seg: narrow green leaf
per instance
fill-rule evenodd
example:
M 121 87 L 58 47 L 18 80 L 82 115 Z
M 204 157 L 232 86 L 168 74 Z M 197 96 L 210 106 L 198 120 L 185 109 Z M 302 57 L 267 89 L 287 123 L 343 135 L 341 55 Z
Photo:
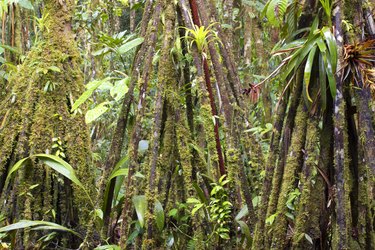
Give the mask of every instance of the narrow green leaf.
M 30 159 L 29 158 L 29 157 L 22 159 L 19 161 L 9 169 L 7 177 L 5 183 L 4 190 L 6 189 L 11 177 L 13 173 L 17 171 L 22 167 L 27 164 Z
M 336 96 L 336 82 L 334 74 L 333 75 L 331 60 L 329 56 L 330 55 L 325 52 L 327 52 L 327 48 L 324 42 L 320 40 L 317 43 L 320 50 L 323 58 L 324 64 L 326 67 L 326 72 L 328 79 L 330 90 L 331 94 L 333 98 Z
M 128 160 L 128 156 L 124 156 L 116 165 L 111 173 L 109 180 L 107 182 L 106 188 L 104 194 L 103 202 L 102 211 L 106 211 L 106 208 L 107 204 L 111 204 L 115 201 L 117 200 L 120 189 L 123 182 L 124 176 L 128 174 L 128 168 L 122 168 L 123 164 Z M 117 178 L 116 179 L 112 200 L 109 202 L 108 200 L 110 183 L 113 178 Z
M 315 31 L 318 29 L 319 25 L 319 16 L 317 15 L 314 20 L 311 26 L 310 31 L 308 38 L 309 39 L 310 39 L 315 35 Z
M 299 68 L 301 64 L 305 58 L 309 53 L 314 46 L 315 48 L 319 35 L 315 35 L 314 37 L 306 41 L 304 45 L 300 48 L 294 52 L 290 58 L 285 70 L 283 71 L 282 75 L 282 79 L 285 80 L 293 70 Z
M 314 62 L 315 54 L 317 47 L 313 47 L 310 51 L 310 52 L 307 59 L 304 72 L 304 80 L 305 84 L 306 92 L 307 97 L 310 102 L 313 102 L 309 94 L 309 86 L 310 82 L 311 74 L 312 67 Z
M 304 235 L 307 240 L 312 244 L 313 244 L 313 240 L 312 239 L 309 235 L 305 233 Z
M 322 109 L 323 111 L 326 109 L 327 99 L 326 91 L 327 87 L 327 79 L 324 62 L 323 60 L 323 56 L 320 52 L 319 55 L 319 79 L 320 83 L 321 101 Z
M 327 43 L 330 54 L 332 67 L 332 73 L 336 74 L 335 73 L 337 68 L 337 60 L 338 60 L 337 56 L 338 52 L 336 40 L 335 40 L 334 36 L 331 31 L 328 27 L 323 27 L 322 30 L 322 32 Z
M 205 195 L 203 191 L 195 181 L 193 184 L 193 186 L 196 191 L 198 196 L 202 203 L 208 204 L 209 202 Z

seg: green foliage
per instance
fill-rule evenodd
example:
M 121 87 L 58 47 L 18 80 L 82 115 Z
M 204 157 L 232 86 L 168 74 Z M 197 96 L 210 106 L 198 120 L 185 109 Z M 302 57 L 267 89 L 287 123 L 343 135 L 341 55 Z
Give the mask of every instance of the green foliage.
M 266 221 L 265 219 L 266 224 L 272 225 L 273 224 L 275 220 L 278 215 L 277 213 L 270 215 L 267 219 L 266 217 Z
M 56 150 L 55 155 L 56 156 L 63 158 L 65 158 L 66 157 L 64 151 L 64 149 L 62 141 L 60 137 L 56 137 L 58 138 L 52 138 L 53 143 L 52 148 Z
M 329 27 L 333 26 L 332 25 L 332 11 L 333 1 L 331 0 L 319 0 L 325 13 L 327 21 L 328 21 Z
M 73 112 L 79 108 L 87 99 L 91 97 L 91 96 L 98 87 L 103 84 L 108 82 L 110 79 L 108 78 L 104 78 L 106 79 L 99 80 L 95 80 L 86 85 L 87 90 L 75 101 L 72 107 L 71 112 Z
M 114 245 L 101 245 L 103 246 L 99 246 L 94 249 L 95 250 L 121 250 L 120 246 Z
M 161 203 L 157 200 L 156 199 L 155 204 L 154 210 L 155 218 L 157 227 L 161 232 L 164 228 L 165 224 L 165 217 L 164 210 Z
M 121 55 L 125 54 L 132 49 L 140 45 L 144 42 L 144 38 L 137 38 L 135 39 L 125 43 L 118 48 L 116 52 Z
M 207 50 L 209 42 L 210 43 L 216 41 L 220 41 L 217 35 L 212 29 L 212 27 L 217 23 L 212 23 L 207 27 L 194 25 L 193 29 L 188 29 L 190 28 L 182 27 L 187 30 L 186 31 L 185 39 L 189 42 L 190 46 L 191 47 L 194 43 L 197 47 L 198 52 L 204 54 Z
M 271 24 L 278 27 L 282 25 L 282 23 L 288 4 L 288 0 L 269 0 L 265 6 L 263 12 Z
M 300 190 L 297 188 L 288 194 L 288 198 L 286 204 L 286 205 L 290 211 L 286 213 L 286 216 L 293 220 L 294 220 L 293 210 L 294 212 L 296 208 L 296 205 L 301 194 Z
M 10 232 L 16 230 L 29 228 L 32 230 L 52 230 L 63 231 L 71 233 L 77 236 L 81 237 L 78 233 L 70 229 L 55 223 L 44 221 L 21 220 L 17 222 L 7 226 L 3 227 L 0 228 L 0 233 Z
M 108 102 L 104 102 L 102 103 L 101 103 L 94 108 L 88 111 L 87 112 L 85 116 L 85 120 L 86 124 L 88 124 L 96 120 L 108 110 L 109 108 L 107 105 L 110 103 Z
M 208 204 L 203 200 L 198 199 L 192 197 L 187 199 L 188 204 L 194 205 L 191 211 L 191 215 L 195 216 L 198 211 L 205 211 L 203 213 L 212 224 L 213 227 L 211 236 L 209 237 L 210 239 L 213 235 L 217 235 L 221 238 L 225 240 L 229 240 L 229 230 L 230 232 L 229 226 L 231 218 L 231 213 L 233 205 L 229 202 L 227 192 L 225 186 L 229 184 L 230 180 L 226 179 L 226 175 L 223 175 L 217 182 L 211 183 L 212 188 L 210 194 L 210 200 Z
M 71 112 L 75 112 L 79 111 L 79 107 L 84 103 L 94 94 L 95 90 L 102 88 L 105 89 L 109 88 L 110 94 L 115 101 L 115 102 L 119 102 L 125 95 L 128 91 L 128 85 L 131 78 L 127 77 L 114 82 L 116 83 L 113 86 L 110 82 L 111 78 L 108 77 L 101 80 L 95 80 L 91 82 L 86 85 L 87 90 L 76 100 L 72 106 Z M 109 101 L 105 101 L 95 106 L 95 107 L 87 112 L 85 116 L 85 120 L 87 124 L 91 123 L 96 120 L 101 116 L 108 111 L 113 104 Z
M 318 30 L 319 23 L 319 19 L 315 18 L 308 35 L 303 38 L 284 44 L 276 50 L 275 54 L 277 55 L 287 53 L 288 55 L 282 62 L 279 69 L 282 72 L 281 77 L 284 81 L 293 73 L 293 78 L 297 70 L 304 65 L 304 95 L 308 101 L 307 104 L 315 102 L 320 94 L 323 111 L 325 109 L 326 97 L 326 79 L 328 79 L 329 87 L 332 97 L 336 96 L 336 83 L 334 75 L 337 69 L 337 44 L 330 28 L 325 26 Z M 316 95 L 312 98 L 309 91 L 312 81 L 316 82 L 320 82 L 319 86 L 316 86 L 319 90 Z M 318 70 L 314 71 L 315 68 L 324 70 L 313 76 L 311 72 L 318 72 Z M 318 63 L 315 62 L 316 58 L 319 58 Z
M 4 190 L 5 190 L 13 176 L 20 168 L 24 167 L 32 162 L 32 159 L 37 159 L 67 178 L 83 190 L 87 195 L 87 197 L 90 201 L 92 206 L 94 207 L 93 203 L 90 196 L 89 196 L 87 191 L 77 177 L 75 172 L 72 166 L 59 157 L 54 155 L 42 154 L 37 154 L 22 159 L 19 161 L 8 170 L 7 178 L 6 178 Z
M 139 224 L 143 228 L 145 224 L 145 216 L 147 209 L 148 203 L 147 205 L 147 200 L 145 195 L 134 195 L 132 199 L 136 212 Z M 156 222 L 156 224 L 159 230 L 162 231 L 164 227 L 164 221 L 165 219 L 164 210 L 161 203 L 157 200 L 156 199 L 154 207 L 154 211 Z
M 32 1 L 26 0 L 1 0 L 0 3 L 0 18 L 2 18 L 4 14 L 4 13 L 8 13 L 8 6 L 15 5 L 25 9 L 32 10 L 34 10 L 34 8 L 31 2 Z

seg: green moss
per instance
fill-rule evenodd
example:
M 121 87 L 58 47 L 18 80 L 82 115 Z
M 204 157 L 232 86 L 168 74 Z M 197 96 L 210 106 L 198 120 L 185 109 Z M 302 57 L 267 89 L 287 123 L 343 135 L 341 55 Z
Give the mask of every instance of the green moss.
M 301 235 L 307 234 L 313 239 L 320 239 L 320 209 L 324 204 L 323 197 L 324 187 L 322 181 L 317 179 L 317 170 L 315 166 L 319 156 L 318 148 L 315 146 L 319 143 L 318 128 L 318 121 L 317 117 L 309 117 L 307 128 L 307 131 L 305 147 L 305 157 L 302 171 L 299 180 L 300 184 L 299 186 L 301 194 L 299 200 L 296 211 L 294 211 L 295 221 L 293 240 L 293 248 L 299 249 L 311 243 L 308 243 L 305 237 L 301 237 Z
M 286 205 L 288 199 L 289 194 L 295 189 L 296 178 L 296 174 L 301 165 L 302 161 L 302 150 L 304 146 L 306 134 L 307 117 L 307 113 L 304 108 L 303 100 L 301 100 L 297 110 L 297 113 L 295 119 L 295 128 L 293 131 L 291 143 L 288 154 L 284 171 L 281 189 L 280 191 L 276 213 L 278 214 L 273 224 L 272 230 L 272 240 L 271 249 L 278 249 L 286 247 L 287 243 L 287 239 L 286 237 L 288 221 L 285 214 L 289 211 Z
M 212 176 L 217 176 L 219 175 L 218 168 L 218 156 L 216 148 L 215 136 L 213 120 L 212 113 L 210 105 L 207 102 L 206 104 L 202 104 L 200 108 L 200 114 L 202 125 L 205 131 L 207 146 L 209 156 L 208 157 L 208 163 L 209 171 Z
M 18 71 L 9 78 L 13 86 L 12 97 L 4 100 L 1 107 L 10 110 L 9 116 L 0 130 L 0 162 L 1 170 L 12 163 L 11 159 L 18 160 L 32 154 L 43 153 L 54 153 L 52 138 L 61 137 L 65 148 L 65 160 L 69 162 L 75 170 L 78 177 L 89 192 L 91 197 L 95 196 L 93 171 L 91 167 L 90 140 L 87 128 L 82 115 L 75 115 L 70 113 L 71 102 L 78 99 L 84 88 L 82 74 L 80 70 L 81 59 L 70 28 L 71 14 L 74 6 L 73 1 L 66 1 L 66 6 L 61 6 L 59 2 L 50 0 L 45 3 L 44 15 L 49 12 L 47 20 L 47 28 L 43 33 L 43 40 L 33 47 L 23 64 L 19 66 Z M 34 198 L 29 208 L 32 213 L 29 219 L 44 219 L 54 221 L 51 213 L 45 213 L 52 209 L 61 213 L 58 218 L 65 218 L 68 223 L 83 225 L 88 221 L 91 209 L 86 194 L 79 188 L 73 185 L 67 180 L 37 163 L 32 163 L 27 174 L 18 176 L 23 183 L 30 184 L 39 184 L 39 186 L 31 191 Z M 61 199 L 64 195 L 59 197 L 53 196 L 51 190 L 57 188 L 66 195 L 66 200 Z M 54 89 L 45 90 L 47 83 L 55 85 Z M 23 211 L 17 211 L 22 219 Z M 79 212 L 79 221 L 76 216 Z

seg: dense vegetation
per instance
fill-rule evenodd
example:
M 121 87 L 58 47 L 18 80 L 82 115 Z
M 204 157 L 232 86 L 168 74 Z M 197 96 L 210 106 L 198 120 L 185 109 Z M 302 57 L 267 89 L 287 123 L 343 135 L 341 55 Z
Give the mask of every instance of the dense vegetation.
M 0 249 L 299 249 L 375 249 L 375 244 L 375 56 L 375 2 L 366 0 L 229 0 L 223 1 L 205 0 L 0 0 L 1 33 L 0 58 Z

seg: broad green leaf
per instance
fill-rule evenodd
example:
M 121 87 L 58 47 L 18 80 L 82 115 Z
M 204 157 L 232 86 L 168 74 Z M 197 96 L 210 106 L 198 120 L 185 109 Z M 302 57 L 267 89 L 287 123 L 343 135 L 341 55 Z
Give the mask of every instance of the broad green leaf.
M 128 77 L 116 82 L 115 83 L 114 87 L 112 87 L 110 91 L 110 95 L 117 101 L 118 101 L 125 96 L 124 95 L 128 92 L 128 86 L 130 79 L 130 77 Z
M 127 168 L 123 169 L 119 169 L 113 173 L 110 175 L 112 176 L 110 176 L 108 181 L 109 181 L 118 176 L 127 176 L 128 174 L 129 169 Z
M 34 9 L 32 3 L 28 0 L 15 0 L 14 2 L 19 4 L 22 7 L 27 9 L 32 10 Z
M 249 227 L 245 222 L 241 221 L 237 221 L 238 224 L 240 225 L 241 231 L 245 236 L 248 242 L 248 245 L 251 245 L 252 239 Z
M 242 218 L 248 214 L 248 209 L 247 205 L 244 205 L 241 209 L 239 213 L 236 215 L 235 220 L 238 221 L 242 219 Z
M 119 47 L 117 51 L 118 51 L 118 53 L 122 55 L 126 53 L 137 46 L 143 43 L 144 39 L 145 38 L 137 38 L 133 40 L 126 43 L 120 47 Z
M 10 179 L 12 174 L 20 168 L 27 164 L 25 163 L 30 160 L 30 158 L 36 157 L 37 158 L 48 166 L 50 167 L 70 180 L 81 188 L 86 194 L 91 203 L 92 206 L 94 204 L 93 203 L 90 196 L 89 196 L 87 191 L 77 177 L 76 177 L 74 169 L 66 162 L 60 158 L 54 155 L 42 154 L 37 154 L 23 159 L 19 161 L 14 165 L 10 169 L 5 182 L 5 187 L 3 188 L 6 188 Z
M 145 215 L 147 207 L 147 201 L 145 195 L 134 195 L 132 199 L 140 225 L 143 229 L 144 226 L 145 220 Z
M 104 91 L 110 91 L 114 86 L 110 81 L 106 81 L 102 83 L 97 89 L 97 90 Z
M 88 124 L 94 121 L 100 117 L 102 115 L 109 109 L 106 105 L 110 104 L 108 103 L 110 102 L 104 102 L 98 105 L 93 109 L 88 111 L 87 112 L 85 116 L 85 120 L 86 124 Z
M 0 228 L 0 232 L 7 232 L 20 229 L 31 228 L 35 230 L 56 230 L 69 232 L 76 235 L 80 237 L 80 235 L 74 231 L 70 229 L 55 223 L 44 221 L 38 221 L 24 220 L 20 220 L 20 221 L 4 227 Z
M 309 86 L 310 82 L 311 74 L 312 67 L 314 62 L 315 54 L 317 48 L 315 47 L 313 47 L 310 52 L 307 59 L 304 72 L 304 79 L 307 97 L 310 102 L 313 102 L 309 94 Z
M 33 156 L 36 157 L 44 163 L 53 169 L 67 178 L 80 187 L 83 188 L 82 184 L 78 179 L 72 166 L 57 156 L 44 154 L 38 154 Z
M 165 219 L 164 210 L 161 203 L 157 200 L 155 202 L 154 215 L 155 213 L 156 224 L 159 230 L 162 231 L 164 228 Z
M 84 103 L 93 93 L 100 85 L 108 81 L 109 81 L 110 78 L 106 78 L 101 80 L 96 80 L 92 82 L 88 83 L 86 87 L 88 88 L 75 102 L 72 107 L 71 112 L 75 111 L 78 107 Z
M 289 0 L 270 0 L 268 4 L 267 2 L 266 9 L 266 15 L 270 23 L 275 26 L 279 26 L 282 24 L 282 20 L 284 16 L 287 7 L 288 1 Z

